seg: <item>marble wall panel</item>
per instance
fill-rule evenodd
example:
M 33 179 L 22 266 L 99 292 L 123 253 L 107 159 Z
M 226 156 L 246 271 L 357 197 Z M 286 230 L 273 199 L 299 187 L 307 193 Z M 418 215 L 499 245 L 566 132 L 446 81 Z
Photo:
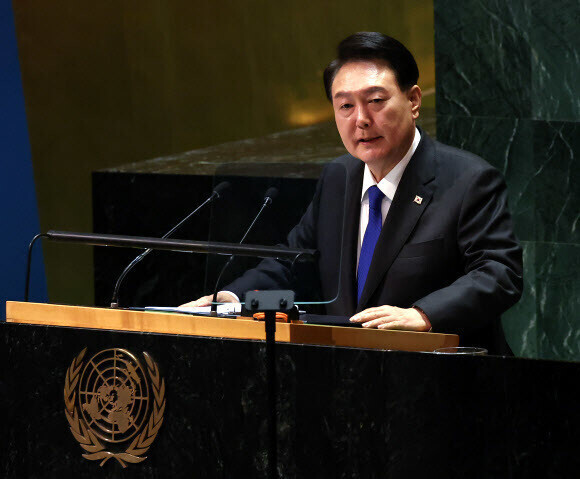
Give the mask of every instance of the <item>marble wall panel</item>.
M 516 232 L 524 249 L 524 292 L 521 302 L 504 315 L 504 327 L 509 341 L 516 354 L 554 359 L 580 360 L 578 302 L 580 295 L 580 273 L 578 253 L 580 249 L 579 213 L 580 191 L 579 141 L 580 95 L 577 79 L 580 75 L 580 47 L 576 24 L 580 14 L 580 3 L 572 0 L 527 0 L 511 3 L 494 0 L 468 0 L 459 4 L 450 0 L 435 0 L 435 24 L 437 95 L 437 136 L 440 141 L 469 150 L 483 157 L 503 172 L 506 179 Z
M 516 119 L 500 118 L 453 116 L 440 115 L 437 119 L 439 141 L 474 153 L 482 157 L 502 172 L 508 185 L 508 199 L 515 226 L 516 236 L 523 241 L 528 241 L 536 238 L 535 227 L 535 219 L 534 169 L 532 142 L 532 125 L 530 121 Z
M 517 356 L 536 357 L 538 353 L 538 341 L 536 309 L 537 309 L 535 272 L 536 208 L 536 181 L 533 148 L 533 122 L 529 120 L 503 118 L 450 116 L 440 115 L 437 120 L 439 141 L 473 152 L 483 157 L 502 172 L 507 182 L 510 208 L 513 217 L 515 232 L 523 247 L 524 271 L 524 289 L 521 300 L 503 316 L 503 324 L 508 342 Z
M 510 204 L 516 233 L 524 249 L 524 291 L 521 301 L 504 315 L 504 327 L 509 343 L 518 356 L 580 360 L 580 347 L 575 346 L 574 341 L 580 330 L 580 319 L 571 308 L 580 292 L 580 268 L 574 267 L 577 253 L 580 249 L 579 213 L 580 191 L 576 186 L 580 183 L 580 165 L 576 159 L 580 151 L 579 124 L 571 122 L 553 122 L 484 117 L 439 116 L 438 121 L 438 140 L 474 152 L 488 160 L 504 174 L 508 187 Z
M 580 120 L 580 85 L 577 80 L 580 76 L 580 44 L 577 25 L 580 17 L 580 3 L 576 0 L 558 0 L 554 2 L 548 2 L 544 0 L 528 0 L 531 17 L 529 33 L 531 49 L 532 75 L 532 101 L 534 118 L 558 120 Z
M 525 3 L 496 0 L 466 0 L 460 3 L 453 0 L 436 0 L 434 4 L 436 76 L 437 81 L 436 92 L 437 113 L 445 115 L 451 114 L 472 116 L 529 117 L 532 113 L 531 90 L 531 58 L 528 34 L 530 12 Z
M 538 336 L 539 354 L 542 358 L 551 359 L 580 360 L 580 244 L 546 243 L 536 243 L 536 282 L 538 305 Z
M 576 25 L 580 12 L 580 3 L 574 0 L 506 2 L 495 0 L 469 0 L 460 4 L 451 0 L 436 0 L 435 5 L 436 72 L 437 78 L 437 105 L 439 113 L 498 116 L 558 120 L 575 120 L 580 118 L 580 87 L 576 79 L 580 76 L 580 51 Z
M 527 357 L 539 357 L 538 337 L 537 297 L 536 290 L 537 285 L 536 276 L 536 241 L 522 241 L 523 252 L 524 274 L 524 288 L 520 301 L 506 312 L 502 317 L 502 323 L 506 338 L 516 356 Z
M 580 180 L 580 123 L 566 122 L 553 122 L 535 121 L 533 142 L 535 171 L 533 178 L 535 185 L 536 203 L 535 220 L 538 240 L 545 241 L 580 243 L 580 191 L 578 187 Z

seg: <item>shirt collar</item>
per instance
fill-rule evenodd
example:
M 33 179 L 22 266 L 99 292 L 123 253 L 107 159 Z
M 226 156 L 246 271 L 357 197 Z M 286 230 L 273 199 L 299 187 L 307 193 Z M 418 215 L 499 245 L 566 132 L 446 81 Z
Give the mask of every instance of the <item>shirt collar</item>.
M 411 146 L 405 155 L 385 177 L 377 184 L 367 164 L 365 164 L 361 197 L 361 201 L 368 195 L 367 192 L 371 186 L 376 185 L 387 198 L 392 201 L 397 188 L 403 174 L 410 160 L 417 148 L 421 138 L 420 132 L 415 126 L 414 138 Z

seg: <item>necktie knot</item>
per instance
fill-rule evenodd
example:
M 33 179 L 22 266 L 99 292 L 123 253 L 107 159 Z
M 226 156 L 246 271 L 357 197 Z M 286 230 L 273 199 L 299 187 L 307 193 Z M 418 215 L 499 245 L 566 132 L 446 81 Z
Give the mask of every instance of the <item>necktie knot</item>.
M 369 208 L 373 210 L 381 210 L 382 201 L 385 195 L 375 184 L 368 189 L 369 197 Z

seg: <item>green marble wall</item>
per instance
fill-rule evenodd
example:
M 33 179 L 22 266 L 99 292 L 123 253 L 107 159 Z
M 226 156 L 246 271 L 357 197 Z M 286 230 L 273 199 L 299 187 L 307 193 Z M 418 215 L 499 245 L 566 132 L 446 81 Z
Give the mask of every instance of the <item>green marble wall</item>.
M 504 316 L 504 327 L 515 354 L 552 359 L 580 360 L 580 187 L 580 86 L 580 47 L 576 24 L 580 14 L 580 3 L 576 0 L 526 0 L 511 3 L 498 0 L 469 0 L 459 3 L 453 0 L 435 0 L 435 15 L 437 135 L 439 140 L 477 153 L 501 170 L 506 177 L 517 234 L 524 248 L 525 291 L 522 300 Z

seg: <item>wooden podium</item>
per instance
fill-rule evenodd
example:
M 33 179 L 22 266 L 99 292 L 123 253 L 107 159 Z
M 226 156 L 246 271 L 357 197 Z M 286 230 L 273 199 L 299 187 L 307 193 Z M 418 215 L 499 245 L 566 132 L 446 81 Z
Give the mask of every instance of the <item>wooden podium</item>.
M 124 468 L 145 461 L 160 431 L 171 403 L 175 402 L 175 393 L 180 381 L 173 380 L 166 386 L 163 376 L 172 367 L 159 346 L 163 342 L 174 348 L 172 337 L 198 338 L 196 349 L 213 348 L 214 343 L 220 345 L 222 360 L 216 361 L 215 353 L 205 354 L 196 363 L 205 371 L 221 376 L 225 370 L 229 376 L 236 371 L 240 357 L 235 343 L 251 344 L 254 351 L 265 351 L 263 357 L 241 375 L 251 382 L 258 381 L 261 385 L 251 403 L 259 418 L 267 418 L 266 460 L 268 478 L 277 478 L 279 439 L 283 436 L 276 420 L 285 400 L 279 397 L 278 369 L 283 368 L 284 352 L 274 350 L 275 343 L 301 347 L 342 346 L 340 349 L 420 351 L 427 352 L 443 347 L 456 346 L 460 339 L 455 335 L 377 330 L 350 327 L 328 326 L 282 322 L 276 323 L 275 338 L 267 336 L 265 322 L 243 317 L 229 319 L 153 311 L 142 311 L 14 302 L 7 302 L 7 323 L 26 335 L 26 328 L 38 328 L 68 347 L 78 348 L 69 366 L 56 368 L 64 378 L 64 409 L 71 435 L 85 452 L 82 457 L 91 461 L 118 463 Z M 222 408 L 239 407 L 240 398 L 224 404 L 223 393 L 216 393 L 214 383 L 200 392 L 212 405 L 217 398 L 219 404 L 211 406 L 209 413 L 218 414 Z M 114 334 L 105 348 L 98 337 Z M 51 401 L 57 411 L 63 407 L 56 398 Z M 241 429 L 244 434 L 256 429 L 259 424 Z M 62 340 L 69 332 L 78 338 L 73 340 Z M 151 337 L 156 337 L 154 346 L 144 346 Z M 133 336 L 133 347 L 127 347 L 129 334 Z M 256 470 L 248 472 L 246 477 L 256 477 Z M 233 385 L 225 396 L 238 391 Z M 151 471 L 159 472 L 159 467 L 149 465 Z M 233 419 L 226 428 L 235 430 Z M 232 470 L 237 470 L 236 461 L 231 461 Z M 133 467 L 128 474 L 138 473 Z M 229 387 L 232 379 L 224 381 Z M 304 350 L 299 356 L 308 355 Z M 167 455 L 166 447 L 160 446 Z
M 34 303 L 6 302 L 6 322 L 16 323 L 125 331 L 130 331 L 237 339 L 265 340 L 264 323 L 248 318 L 227 319 L 171 313 L 125 310 Z M 276 323 L 276 341 L 284 343 L 309 344 L 390 350 L 413 351 L 433 351 L 439 348 L 456 346 L 460 343 L 457 335 L 384 330 L 288 323 Z
M 7 321 L 0 324 L 0 478 L 44 477 L 127 478 L 155 477 L 190 478 L 267 477 L 269 396 L 264 324 L 250 319 L 220 319 L 174 314 L 11 302 L 7 304 Z M 277 475 L 283 479 L 369 477 L 563 477 L 580 468 L 577 441 L 580 419 L 578 403 L 580 363 L 514 358 L 417 353 L 457 344 L 458 337 L 434 334 L 276 323 L 276 351 Z M 107 428 L 116 437 L 104 439 Z

